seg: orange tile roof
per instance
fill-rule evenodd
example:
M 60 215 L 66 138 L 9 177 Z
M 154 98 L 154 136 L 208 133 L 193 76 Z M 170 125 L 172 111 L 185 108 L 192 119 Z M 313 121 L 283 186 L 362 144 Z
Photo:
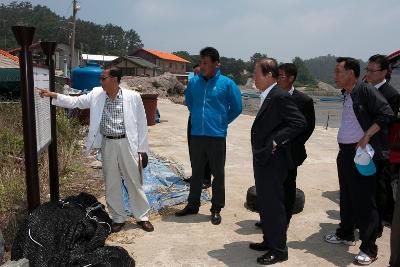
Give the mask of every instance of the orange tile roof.
M 14 56 L 7 52 L 3 50 L 0 50 L 0 54 L 15 61 L 19 62 L 19 58 L 16 56 Z
M 181 62 L 186 63 L 190 63 L 190 61 L 184 59 L 176 55 L 170 53 L 153 50 L 142 48 L 143 50 L 156 56 L 162 59 L 164 59 L 168 60 Z

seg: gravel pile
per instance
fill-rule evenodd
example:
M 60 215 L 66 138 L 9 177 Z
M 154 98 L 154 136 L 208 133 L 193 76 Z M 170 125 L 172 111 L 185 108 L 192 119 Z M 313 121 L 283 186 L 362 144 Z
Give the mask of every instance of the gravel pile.
M 148 77 L 126 76 L 122 77 L 121 86 L 129 89 L 134 90 L 142 94 L 158 94 L 160 98 L 167 98 L 176 103 L 183 103 L 185 86 L 181 82 L 177 80 L 175 76 L 170 73 L 163 73 L 165 74 L 155 77 Z

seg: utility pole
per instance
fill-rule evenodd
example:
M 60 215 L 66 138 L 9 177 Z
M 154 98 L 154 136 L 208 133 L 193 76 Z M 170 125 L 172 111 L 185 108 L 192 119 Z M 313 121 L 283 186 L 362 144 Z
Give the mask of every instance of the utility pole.
M 71 55 L 70 56 L 70 62 L 71 70 L 74 66 L 75 67 L 73 60 L 74 55 L 75 37 L 76 18 L 76 14 L 79 8 L 77 5 L 77 0 L 73 0 L 73 8 L 72 25 L 72 32 L 70 46 L 71 44 L 70 51 Z
M 7 41 L 6 36 L 7 34 L 6 21 L 7 20 L 3 19 L 3 23 L 4 35 L 4 50 L 7 50 L 6 45 L 7 47 Z

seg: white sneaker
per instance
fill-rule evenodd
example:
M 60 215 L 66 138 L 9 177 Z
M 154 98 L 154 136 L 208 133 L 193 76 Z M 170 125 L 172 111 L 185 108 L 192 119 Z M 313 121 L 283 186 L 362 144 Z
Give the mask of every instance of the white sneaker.
M 356 242 L 351 240 L 346 240 L 339 238 L 334 232 L 333 234 L 329 234 L 325 236 L 325 241 L 331 243 L 335 244 L 339 244 L 341 243 L 350 246 L 355 246 L 356 244 Z
M 355 257 L 355 262 L 362 265 L 368 265 L 375 261 L 378 258 L 376 257 L 371 257 L 366 254 L 362 251 L 360 250 L 359 254 Z

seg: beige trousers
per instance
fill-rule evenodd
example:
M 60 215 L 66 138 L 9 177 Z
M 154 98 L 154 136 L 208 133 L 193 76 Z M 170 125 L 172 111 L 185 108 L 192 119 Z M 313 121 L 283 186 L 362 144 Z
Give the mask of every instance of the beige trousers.
M 103 138 L 101 152 L 102 153 L 103 175 L 105 180 L 106 200 L 107 206 L 113 222 L 118 223 L 123 223 L 127 218 L 125 210 L 123 206 L 121 188 L 121 175 L 122 173 L 129 196 L 132 213 L 137 221 L 147 221 L 148 219 L 147 214 L 150 208 L 149 204 L 143 189 L 143 186 L 139 172 L 137 160 L 138 157 L 134 157 L 129 150 L 128 138 L 116 139 L 111 139 Z

